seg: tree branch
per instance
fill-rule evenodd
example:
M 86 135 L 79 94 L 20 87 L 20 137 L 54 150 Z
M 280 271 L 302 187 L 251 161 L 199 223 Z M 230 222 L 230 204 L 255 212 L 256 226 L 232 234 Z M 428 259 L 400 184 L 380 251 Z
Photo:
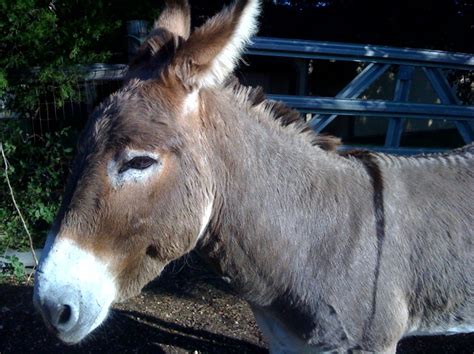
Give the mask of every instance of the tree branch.
M 34 248 L 32 237 L 28 229 L 27 225 L 19 208 L 17 204 L 16 200 L 14 196 L 14 192 L 9 179 L 8 172 L 8 162 L 4 152 L 3 145 L 0 141 L 0 150 L 4 161 L 5 169 L 5 176 L 7 184 L 9 188 L 12 201 L 21 220 L 24 228 L 26 232 L 29 239 L 29 243 L 32 255 L 34 259 L 35 263 L 35 267 L 38 266 L 38 261 Z

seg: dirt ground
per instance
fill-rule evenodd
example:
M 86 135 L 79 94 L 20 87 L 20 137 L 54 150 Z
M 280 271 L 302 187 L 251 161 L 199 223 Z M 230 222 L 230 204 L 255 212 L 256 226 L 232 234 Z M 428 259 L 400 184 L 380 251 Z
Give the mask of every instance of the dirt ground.
M 266 345 L 254 321 L 248 305 L 234 296 L 226 284 L 205 269 L 199 261 L 192 257 L 185 263 L 181 262 L 169 267 L 163 275 L 144 289 L 141 295 L 115 307 L 106 323 L 84 342 L 77 346 L 64 346 L 52 335 L 47 332 L 40 317 L 36 314 L 32 306 L 32 286 L 10 283 L 0 284 L 0 354 L 11 353 L 197 353 L 267 353 Z M 423 353 L 453 353 L 470 354 L 474 353 L 474 334 L 464 335 L 410 338 L 399 343 L 397 354 Z

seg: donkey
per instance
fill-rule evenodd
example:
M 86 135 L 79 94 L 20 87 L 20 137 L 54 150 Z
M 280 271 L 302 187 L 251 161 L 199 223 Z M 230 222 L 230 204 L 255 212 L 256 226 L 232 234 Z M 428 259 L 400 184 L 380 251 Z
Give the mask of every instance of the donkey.
M 468 332 L 474 330 L 474 255 L 473 251 L 474 145 L 444 154 L 413 157 L 398 157 L 368 152 L 337 153 L 338 139 L 314 134 L 296 112 L 279 103 L 265 99 L 262 90 L 241 86 L 231 75 L 247 43 L 256 31 L 260 5 L 259 0 L 238 0 L 191 33 L 190 28 L 190 8 L 186 0 L 169 1 L 130 69 L 124 86 L 99 106 L 87 122 L 60 209 L 47 240 L 36 276 L 34 302 L 47 324 L 66 343 L 78 343 L 106 319 L 111 304 L 138 294 L 144 285 L 159 275 L 165 265 L 194 249 L 248 301 L 272 352 L 316 352 L 336 349 L 394 353 L 399 339 L 411 334 Z

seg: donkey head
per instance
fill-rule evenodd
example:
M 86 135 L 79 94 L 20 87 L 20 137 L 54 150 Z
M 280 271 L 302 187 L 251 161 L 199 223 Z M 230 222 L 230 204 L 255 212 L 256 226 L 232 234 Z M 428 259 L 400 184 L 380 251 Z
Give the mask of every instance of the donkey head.
M 202 112 L 204 90 L 217 90 L 233 70 L 245 45 L 256 30 L 259 0 L 239 0 L 190 34 L 190 10 L 186 0 L 168 2 L 150 35 L 132 64 L 124 87 L 105 101 L 90 118 L 79 144 L 79 148 L 62 205 L 47 241 L 36 277 L 34 300 L 46 323 L 64 342 L 77 343 L 105 320 L 111 304 L 138 293 L 145 284 L 158 275 L 166 264 L 191 250 L 204 232 L 212 216 L 215 189 L 209 160 L 203 135 Z

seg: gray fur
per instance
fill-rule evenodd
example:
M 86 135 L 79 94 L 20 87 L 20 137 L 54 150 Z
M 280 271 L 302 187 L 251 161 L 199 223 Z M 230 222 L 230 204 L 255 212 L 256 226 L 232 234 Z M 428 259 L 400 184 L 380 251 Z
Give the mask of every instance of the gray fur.
M 406 158 L 373 153 L 372 158 L 380 170 L 383 185 L 384 237 L 383 244 L 377 239 L 373 181 L 360 159 L 322 150 L 316 146 L 311 146 L 299 134 L 278 134 L 275 127 L 267 129 L 273 123 L 259 106 L 242 111 L 239 105 L 228 105 L 231 98 L 221 93 L 209 92 L 205 99 L 212 112 L 205 112 L 216 119 L 207 136 L 213 149 L 208 151 L 217 185 L 217 204 L 208 234 L 198 245 L 201 255 L 214 265 L 223 276 L 229 277 L 260 318 L 266 316 L 296 338 L 298 343 L 323 350 L 338 348 L 377 351 L 393 351 L 399 339 L 413 330 L 425 332 L 446 331 L 461 324 L 474 326 L 473 206 L 474 190 L 474 145 L 449 154 Z

